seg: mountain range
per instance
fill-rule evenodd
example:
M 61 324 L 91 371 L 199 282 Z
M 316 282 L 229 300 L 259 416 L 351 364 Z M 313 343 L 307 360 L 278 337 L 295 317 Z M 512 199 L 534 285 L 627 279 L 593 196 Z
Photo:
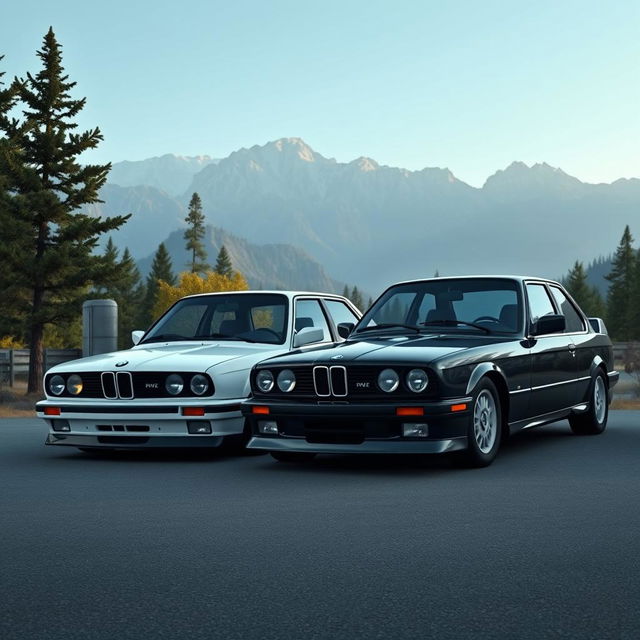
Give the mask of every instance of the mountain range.
M 119 246 L 127 245 L 143 266 L 159 243 L 184 226 L 185 207 L 194 190 L 200 194 L 208 223 L 245 242 L 246 251 L 285 252 L 283 245 L 292 245 L 291 253 L 319 263 L 329 280 L 347 281 L 373 292 L 397 280 L 431 276 L 437 268 L 441 275 L 472 273 L 526 273 L 555 277 L 566 272 L 576 259 L 587 261 L 615 249 L 625 224 L 637 221 L 640 208 L 640 179 L 621 179 L 609 184 L 587 184 L 545 163 L 529 166 L 517 161 L 489 177 L 481 189 L 473 187 L 455 177 L 448 169 L 430 168 L 414 171 L 381 165 L 364 156 L 346 164 L 320 155 L 299 138 L 287 138 L 239 150 L 220 160 L 189 164 L 192 177 L 183 192 L 177 196 L 170 158 L 162 166 L 156 158 L 135 164 L 135 170 L 121 162 L 101 194 L 106 203 L 92 208 L 98 216 L 132 212 L 132 220 L 113 236 Z M 284 283 L 289 277 L 285 269 L 298 269 L 292 262 L 273 265 Z M 133 184 L 146 175 L 153 176 L 153 184 Z M 177 253 L 181 243 L 175 239 L 171 245 Z M 174 263 L 184 262 L 174 253 Z M 267 243 L 271 248 L 252 247 Z

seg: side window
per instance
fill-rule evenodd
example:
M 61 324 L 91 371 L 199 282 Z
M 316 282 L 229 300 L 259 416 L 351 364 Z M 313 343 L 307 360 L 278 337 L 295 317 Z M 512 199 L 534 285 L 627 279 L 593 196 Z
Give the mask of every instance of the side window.
M 331 335 L 324 313 L 317 299 L 305 299 L 296 301 L 296 309 L 294 330 L 297 332 L 304 328 L 309 327 L 319 328 L 323 329 L 323 337 L 321 341 L 331 341 Z
M 580 316 L 573 305 L 559 288 L 551 285 L 550 289 L 555 300 L 562 313 L 565 317 L 566 325 L 565 333 L 578 332 L 585 330 L 584 324 Z
M 529 310 L 531 322 L 533 323 L 537 322 L 540 317 L 550 314 L 555 314 L 555 309 L 544 286 L 540 284 L 526 284 L 529 303 Z
M 335 325 L 342 323 L 348 323 L 357 324 L 358 318 L 345 303 L 336 300 L 326 299 L 324 301 Z

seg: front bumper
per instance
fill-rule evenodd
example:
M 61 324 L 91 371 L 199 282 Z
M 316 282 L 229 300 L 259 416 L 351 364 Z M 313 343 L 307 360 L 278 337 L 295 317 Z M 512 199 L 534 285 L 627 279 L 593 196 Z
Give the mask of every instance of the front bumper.
M 440 402 L 399 406 L 395 403 L 302 403 L 275 401 L 267 402 L 254 398 L 243 404 L 242 411 L 250 424 L 252 436 L 247 448 L 274 451 L 291 451 L 325 453 L 443 453 L 465 449 L 467 445 L 467 430 L 472 398 L 468 397 Z M 403 437 L 403 424 L 427 424 L 428 437 Z M 260 422 L 276 422 L 278 434 L 266 435 L 260 431 Z M 398 415 L 398 409 L 422 410 L 423 415 Z M 467 405 L 464 410 L 451 411 L 454 405 Z
M 226 436 L 240 435 L 244 432 L 245 420 L 239 408 L 244 398 L 216 402 L 171 404 L 159 402 L 152 404 L 133 401 L 129 403 L 104 401 L 83 402 L 45 400 L 36 405 L 37 416 L 49 424 L 49 433 L 45 443 L 49 445 L 110 449 L 126 449 L 178 447 L 192 447 L 196 448 L 220 446 Z M 203 409 L 203 415 L 187 415 L 196 407 Z M 205 427 L 205 433 L 198 433 L 196 429 Z

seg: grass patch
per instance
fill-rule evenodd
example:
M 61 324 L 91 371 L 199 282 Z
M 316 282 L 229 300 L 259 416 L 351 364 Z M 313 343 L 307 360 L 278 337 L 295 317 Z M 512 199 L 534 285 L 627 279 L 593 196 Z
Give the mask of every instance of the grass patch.
M 40 400 L 44 397 L 40 394 L 29 394 L 26 392 L 27 388 L 26 382 L 16 382 L 15 387 L 0 387 L 0 417 L 8 418 L 11 417 L 35 417 L 35 403 Z

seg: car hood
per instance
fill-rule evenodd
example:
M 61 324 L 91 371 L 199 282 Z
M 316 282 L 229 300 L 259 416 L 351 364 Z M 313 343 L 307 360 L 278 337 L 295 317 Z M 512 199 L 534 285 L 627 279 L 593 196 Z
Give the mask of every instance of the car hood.
M 352 363 L 363 364 L 395 363 L 400 364 L 404 362 L 428 364 L 445 357 L 475 348 L 506 341 L 512 338 L 489 336 L 438 334 L 439 335 L 401 336 L 380 336 L 362 339 L 352 339 L 338 345 L 333 345 L 304 352 L 299 351 L 288 354 L 283 358 L 277 357 L 269 360 L 268 364 L 298 365 L 319 364 L 335 365 Z
M 53 367 L 50 372 L 113 371 L 117 370 L 130 371 L 161 371 L 204 372 L 227 362 L 233 369 L 253 366 L 255 362 L 275 354 L 287 351 L 285 345 L 273 345 L 226 341 L 197 343 L 189 342 L 162 343 L 137 346 L 131 349 L 92 356 L 70 361 Z

